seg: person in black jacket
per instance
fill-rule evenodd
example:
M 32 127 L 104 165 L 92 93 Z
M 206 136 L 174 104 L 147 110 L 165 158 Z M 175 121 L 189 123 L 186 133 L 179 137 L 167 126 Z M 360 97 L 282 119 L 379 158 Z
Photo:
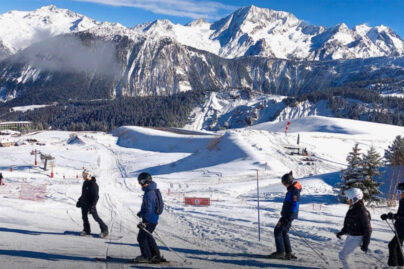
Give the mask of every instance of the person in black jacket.
M 369 211 L 366 209 L 362 200 L 363 196 L 363 192 L 357 188 L 351 188 L 347 190 L 346 189 L 345 194 L 348 200 L 350 208 L 346 214 L 343 227 L 341 231 L 336 234 L 337 238 L 341 240 L 341 236 L 347 234 L 347 237 L 343 249 L 339 253 L 339 258 L 343 265 L 343 268 L 346 269 L 350 268 L 348 262 L 349 256 L 359 245 L 362 251 L 367 252 L 370 241 L 372 230 L 370 222 L 371 219 Z
M 276 246 L 276 251 L 269 255 L 268 258 L 281 259 L 296 259 L 296 256 L 292 252 L 291 246 L 288 234 L 288 232 L 291 227 L 292 221 L 298 217 L 299 204 L 300 200 L 300 194 L 302 187 L 299 182 L 294 180 L 292 172 L 286 174 L 282 176 L 282 184 L 287 188 L 287 192 L 284 200 L 280 218 L 274 230 L 274 234 Z
M 88 212 L 92 215 L 95 221 L 99 224 L 101 231 L 100 237 L 105 238 L 108 234 L 108 228 L 107 226 L 98 215 L 96 207 L 99 197 L 98 193 L 99 189 L 95 177 L 92 176 L 89 170 L 85 169 L 82 173 L 82 176 L 84 180 L 82 188 L 82 194 L 77 203 L 76 206 L 80 208 L 81 206 L 83 223 L 84 228 L 80 235 L 85 236 L 91 234 L 91 230 L 88 218 Z
M 389 250 L 388 266 L 404 266 L 404 260 L 402 252 L 402 247 L 404 239 L 404 182 L 398 184 L 397 189 L 397 194 L 400 194 L 399 207 L 396 215 L 391 212 L 387 214 L 382 214 L 381 219 L 386 221 L 388 219 L 395 220 L 394 226 L 397 234 L 393 238 L 388 244 Z

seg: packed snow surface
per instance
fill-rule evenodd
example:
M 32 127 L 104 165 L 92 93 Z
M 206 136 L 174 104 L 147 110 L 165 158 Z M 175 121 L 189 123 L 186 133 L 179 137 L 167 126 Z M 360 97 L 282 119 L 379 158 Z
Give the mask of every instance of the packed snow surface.
M 372 144 L 381 155 L 397 135 L 403 135 L 404 127 L 324 117 L 307 117 L 290 121 L 288 133 L 284 133 L 286 122 L 264 123 L 254 127 L 216 132 L 196 132 L 178 129 L 157 129 L 129 126 L 121 127 L 108 134 L 97 132 L 82 132 L 76 133 L 85 144 L 66 144 L 72 132 L 44 131 L 19 136 L 19 147 L 0 148 L 0 168 L 6 185 L 0 186 L 0 268 L 134 268 L 132 264 L 95 262 L 95 258 L 109 255 L 122 258 L 131 258 L 140 255 L 137 240 L 137 213 L 140 208 L 142 192 L 137 182 L 137 175 L 144 170 L 150 172 L 165 198 L 166 206 L 156 231 L 161 238 L 176 254 L 160 243 L 162 254 L 173 263 L 169 267 L 176 268 L 339 268 L 338 252 L 345 241 L 336 239 L 335 234 L 341 229 L 348 206 L 338 202 L 334 188 L 339 181 L 339 172 L 346 167 L 346 156 L 356 142 L 364 153 Z M 280 183 L 280 177 L 291 170 L 303 186 L 299 218 L 293 222 L 293 228 L 290 233 L 293 252 L 300 258 L 296 261 L 263 260 L 263 256 L 275 251 L 273 230 L 279 218 L 285 189 Z M 93 170 L 100 188 L 100 199 L 97 206 L 99 214 L 109 227 L 111 237 L 106 239 L 71 235 L 82 230 L 81 210 L 74 206 L 81 193 L 82 180 L 80 175 L 83 167 Z M 387 261 L 387 245 L 393 235 L 386 223 L 380 220 L 379 215 L 397 208 L 369 207 L 372 218 L 373 233 L 368 255 L 356 250 L 352 256 L 355 267 L 368 268 L 382 265 L 377 260 Z M 46 187 L 46 195 L 42 201 L 20 200 L 20 189 L 27 184 L 36 187 Z M 34 149 L 55 157 L 52 179 L 51 164 L 45 172 L 41 161 L 35 167 L 32 153 Z M 200 197 L 211 198 L 211 207 L 184 206 L 184 197 Z M 298 135 L 301 148 L 306 148 L 310 155 L 310 161 L 305 161 L 306 156 L 294 154 Z M 330 262 L 328 266 L 307 246 L 301 235 Z M 257 177 L 259 186 L 260 216 L 260 241 L 258 240 Z M 92 234 L 100 233 L 99 228 L 90 216 Z M 189 263 L 184 263 L 179 256 L 186 258 Z

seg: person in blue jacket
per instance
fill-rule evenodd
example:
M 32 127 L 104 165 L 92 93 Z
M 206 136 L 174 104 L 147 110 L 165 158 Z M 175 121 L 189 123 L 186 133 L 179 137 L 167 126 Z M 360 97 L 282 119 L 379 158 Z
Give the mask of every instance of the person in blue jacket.
M 155 213 L 156 201 L 157 197 L 155 191 L 157 187 L 156 183 L 152 181 L 152 178 L 150 174 L 146 172 L 142 172 L 138 177 L 138 181 L 141 186 L 144 193 L 140 212 L 136 215 L 142 219 L 138 226 L 139 230 L 137 240 L 139 244 L 141 255 L 135 258 L 133 262 L 142 263 L 156 263 L 161 262 L 163 258 L 160 256 L 160 252 L 158 247 L 152 234 L 156 227 L 158 223 L 159 215 Z
M 281 180 L 283 185 L 287 188 L 287 192 L 284 200 L 282 209 L 281 213 L 281 217 L 276 225 L 274 230 L 274 234 L 276 246 L 276 251 L 269 255 L 268 258 L 279 259 L 296 259 L 296 256 L 292 252 L 291 246 L 288 233 L 291 227 L 292 221 L 298 217 L 299 204 L 300 200 L 300 194 L 302 187 L 300 183 L 294 179 L 292 171 L 284 175 L 283 175 Z

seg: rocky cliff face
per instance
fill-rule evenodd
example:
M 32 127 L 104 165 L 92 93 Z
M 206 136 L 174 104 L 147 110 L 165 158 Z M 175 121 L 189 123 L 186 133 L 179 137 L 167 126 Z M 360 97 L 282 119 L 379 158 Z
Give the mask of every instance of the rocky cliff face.
M 112 98 L 118 96 L 141 96 L 168 95 L 191 90 L 210 90 L 242 88 L 268 93 L 287 95 L 294 95 L 317 90 L 354 81 L 384 78 L 404 78 L 404 57 L 385 57 L 362 59 L 311 61 L 286 60 L 266 57 L 244 57 L 233 59 L 226 59 L 211 53 L 183 45 L 170 38 L 159 38 L 144 36 L 133 38 L 123 35 L 104 37 L 87 31 L 56 37 L 50 41 L 34 45 L 0 62 L 0 75 L 1 95 L 5 101 L 15 99 L 23 103 L 39 103 L 70 99 L 81 99 Z

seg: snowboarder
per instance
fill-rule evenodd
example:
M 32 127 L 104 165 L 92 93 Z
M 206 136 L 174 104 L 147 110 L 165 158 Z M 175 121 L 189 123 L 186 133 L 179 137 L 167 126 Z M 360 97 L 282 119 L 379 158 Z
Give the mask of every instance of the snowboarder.
M 0 185 L 4 185 L 3 180 L 3 176 L 1 172 L 0 174 Z
M 300 198 L 300 194 L 302 187 L 300 183 L 294 179 L 292 171 L 282 176 L 281 180 L 283 185 L 287 188 L 287 192 L 284 200 L 282 209 L 281 213 L 281 217 L 276 225 L 274 230 L 274 234 L 276 246 L 276 251 L 269 255 L 268 258 L 281 259 L 296 259 L 296 256 L 292 252 L 291 246 L 289 238 L 288 232 L 291 227 L 292 221 L 298 217 L 299 204 Z
M 100 237 L 103 238 L 109 235 L 108 228 L 107 226 L 98 215 L 96 207 L 99 197 L 99 188 L 96 182 L 96 179 L 89 170 L 85 169 L 82 173 L 83 180 L 84 180 L 82 188 L 82 193 L 76 205 L 79 209 L 81 207 L 83 223 L 84 228 L 80 235 L 85 236 L 91 234 L 91 230 L 88 218 L 88 212 L 92 215 L 95 221 L 99 224 L 101 231 Z
M 161 257 L 159 249 L 152 235 L 151 235 L 156 228 L 158 222 L 159 216 L 156 212 L 157 199 L 158 199 L 156 191 L 157 189 L 157 184 L 152 180 L 152 176 L 146 172 L 142 172 L 138 177 L 138 182 L 141 186 L 144 193 L 140 212 L 136 215 L 143 220 L 138 224 L 139 231 L 138 235 L 137 240 L 139 244 L 141 255 L 135 258 L 133 262 L 140 263 L 157 263 L 167 261 L 162 257 Z
M 385 221 L 388 219 L 395 220 L 394 226 L 397 233 L 389 243 L 388 245 L 389 249 L 389 253 L 388 264 L 390 266 L 404 266 L 404 257 L 402 256 L 401 247 L 403 243 L 404 239 L 404 182 L 398 184 L 397 189 L 397 193 L 400 197 L 398 210 L 396 214 L 390 212 L 387 214 L 382 214 L 381 219 Z
M 348 259 L 350 255 L 359 245 L 362 251 L 367 252 L 370 241 L 372 230 L 370 222 L 371 218 L 369 211 L 366 209 L 362 199 L 363 199 L 363 192 L 358 188 L 351 188 L 345 191 L 345 195 L 348 201 L 349 205 L 349 209 L 346 214 L 344 222 L 344 226 L 340 232 L 336 233 L 337 239 L 342 239 L 341 236 L 347 234 L 347 237 L 343 249 L 339 253 L 339 258 L 342 264 L 344 269 L 349 269 Z

